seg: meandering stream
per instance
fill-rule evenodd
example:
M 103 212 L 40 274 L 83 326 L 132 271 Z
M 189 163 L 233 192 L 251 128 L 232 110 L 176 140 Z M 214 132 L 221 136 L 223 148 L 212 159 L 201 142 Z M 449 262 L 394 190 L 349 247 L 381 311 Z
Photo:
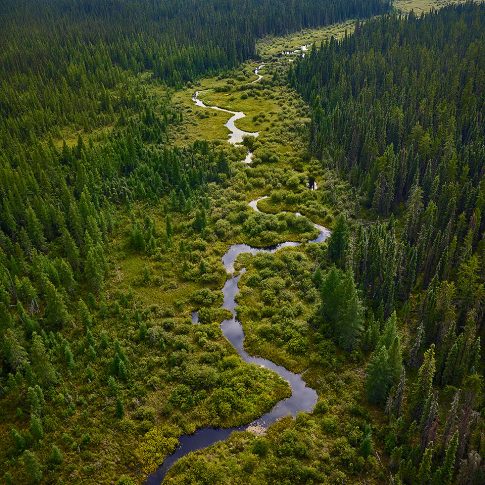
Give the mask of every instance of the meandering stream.
M 264 248 L 257 248 L 244 244 L 235 244 L 231 246 L 221 259 L 227 274 L 228 278 L 222 290 L 223 294 L 223 308 L 228 310 L 232 315 L 231 319 L 224 320 L 221 324 L 221 329 L 224 335 L 245 362 L 262 366 L 275 372 L 290 384 L 291 396 L 280 401 L 268 412 L 248 425 L 229 428 L 202 428 L 190 435 L 184 435 L 180 437 L 180 443 L 174 453 L 168 456 L 156 472 L 150 475 L 146 481 L 146 485 L 159 485 L 163 480 L 171 466 L 182 457 L 193 451 L 205 448 L 215 443 L 226 439 L 234 431 L 241 431 L 250 428 L 266 428 L 280 418 L 287 416 L 295 416 L 300 412 L 312 412 L 317 401 L 317 394 L 315 390 L 307 386 L 300 374 L 293 373 L 284 367 L 264 358 L 249 355 L 244 348 L 244 333 L 243 328 L 236 316 L 236 297 L 239 292 L 238 283 L 246 268 L 242 268 L 236 275 L 234 265 L 239 255 L 243 254 L 274 253 L 282 248 L 300 246 L 300 242 L 288 241 L 277 245 Z M 193 99 L 197 106 L 223 111 L 233 115 L 225 125 L 230 130 L 229 143 L 236 144 L 241 143 L 244 136 L 257 136 L 259 133 L 251 133 L 238 129 L 234 123 L 246 115 L 241 112 L 235 112 L 214 106 L 207 106 L 198 98 L 199 92 L 195 92 Z M 319 243 L 324 241 L 330 236 L 330 231 L 321 225 L 313 224 L 319 231 L 318 237 L 308 243 Z M 250 207 L 259 213 L 258 202 L 266 198 L 266 196 L 249 202 Z M 198 312 L 192 312 L 192 323 L 198 323 Z M 297 217 L 302 215 L 296 212 Z

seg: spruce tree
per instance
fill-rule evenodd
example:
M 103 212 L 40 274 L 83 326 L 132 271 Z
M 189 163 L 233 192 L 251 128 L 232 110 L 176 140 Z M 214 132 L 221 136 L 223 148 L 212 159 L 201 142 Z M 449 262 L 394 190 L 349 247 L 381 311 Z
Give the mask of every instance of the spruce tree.
M 116 401 L 116 417 L 119 419 L 123 418 L 125 412 L 124 409 L 124 405 L 123 401 L 119 396 Z
M 45 279 L 44 284 L 47 303 L 45 311 L 45 317 L 48 324 L 55 328 L 61 328 L 70 321 L 70 316 L 68 312 L 62 296 L 57 290 L 51 282 Z
M 61 451 L 56 445 L 52 445 L 51 453 L 49 457 L 49 461 L 52 465 L 56 466 L 61 465 L 64 459 Z
M 327 251 L 330 262 L 334 264 L 341 269 L 345 269 L 345 261 L 349 245 L 349 229 L 347 221 L 344 215 L 341 214 L 337 217 L 335 225 L 333 229 L 332 234 L 328 241 L 328 247 Z
M 367 367 L 366 376 L 366 385 L 367 397 L 371 403 L 381 405 L 385 404 L 392 382 L 392 376 L 390 370 L 388 353 L 385 346 L 382 346 L 374 352 Z
M 371 427 L 367 424 L 365 427 L 362 440 L 361 441 L 359 449 L 360 454 L 365 458 L 368 458 L 373 452 L 372 435 L 372 431 Z
M 14 442 L 15 450 L 18 454 L 25 450 L 26 446 L 26 441 L 24 437 L 17 429 L 13 428 L 12 427 L 11 434 L 12 438 Z
M 435 371 L 435 367 L 434 344 L 425 353 L 423 363 L 418 372 L 418 377 L 416 382 L 413 387 L 411 395 L 410 410 L 412 418 L 418 420 L 421 418 L 425 404 L 431 393 Z
M 32 362 L 32 367 L 35 374 L 39 380 L 42 387 L 47 387 L 54 384 L 57 380 L 57 376 L 54 367 L 51 362 L 43 341 L 41 336 L 36 333 L 34 333 L 32 337 L 32 346 L 31 350 Z
M 320 313 L 323 325 L 327 325 L 331 334 L 339 345 L 344 349 L 350 351 L 356 348 L 359 342 L 363 326 L 363 308 L 357 293 L 357 292 L 351 271 L 344 272 L 333 266 L 324 278 L 321 287 L 322 304 Z
M 458 432 L 455 432 L 448 445 L 446 449 L 445 456 L 443 463 L 435 473 L 433 480 L 433 485 L 448 485 L 452 483 L 454 473 L 454 469 L 459 440 L 458 436 Z
M 26 474 L 30 483 L 36 484 L 42 481 L 43 475 L 41 466 L 34 452 L 28 450 L 24 452 L 22 457 L 25 465 L 26 470 Z
M 44 432 L 41 420 L 36 414 L 32 414 L 31 416 L 30 423 L 30 432 L 35 441 L 39 441 L 43 438 L 44 434 Z
M 404 366 L 402 366 L 399 382 L 393 394 L 389 395 L 386 405 L 386 412 L 388 415 L 392 415 L 397 418 L 401 416 L 403 408 L 406 388 L 406 375 Z
M 432 469 L 433 447 L 433 442 L 430 442 L 427 447 L 422 457 L 418 471 L 417 480 L 420 485 L 427 485 L 430 483 L 432 476 Z

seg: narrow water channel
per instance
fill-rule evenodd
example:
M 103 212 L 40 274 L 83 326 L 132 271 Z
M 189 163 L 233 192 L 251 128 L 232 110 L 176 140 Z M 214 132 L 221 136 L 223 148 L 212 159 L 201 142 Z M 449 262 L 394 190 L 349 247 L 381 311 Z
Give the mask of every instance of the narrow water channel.
M 177 460 L 191 452 L 205 448 L 217 442 L 227 439 L 233 431 L 240 431 L 256 427 L 265 429 L 277 420 L 286 416 L 295 416 L 300 412 L 311 412 L 314 408 L 318 397 L 315 390 L 307 386 L 301 375 L 290 371 L 284 367 L 264 358 L 249 355 L 244 348 L 244 333 L 242 325 L 236 317 L 236 297 L 239 292 L 238 282 L 245 271 L 244 267 L 236 275 L 234 265 L 239 255 L 243 254 L 274 253 L 282 248 L 299 246 L 301 242 L 287 241 L 277 245 L 264 248 L 257 248 L 244 244 L 235 244 L 231 246 L 221 259 L 227 274 L 228 278 L 222 290 L 223 294 L 223 308 L 228 310 L 232 314 L 231 318 L 223 321 L 220 326 L 224 335 L 245 362 L 261 366 L 275 372 L 289 384 L 291 389 L 291 396 L 280 401 L 268 412 L 247 425 L 229 428 L 202 428 L 190 435 L 184 435 L 180 437 L 178 446 L 174 453 L 168 456 L 157 470 L 146 479 L 145 485 L 157 485 L 161 484 L 168 471 Z M 197 106 L 228 112 L 233 115 L 226 125 L 230 130 L 229 143 L 238 144 L 242 141 L 243 136 L 257 136 L 257 133 L 249 133 L 239 129 L 235 125 L 235 121 L 244 117 L 244 113 L 231 111 L 214 106 L 206 106 L 199 98 L 199 92 L 195 92 L 193 99 Z M 313 224 L 319 232 L 318 237 L 308 243 L 320 243 L 326 240 L 330 235 L 330 231 L 321 225 Z M 266 196 L 249 202 L 250 207 L 259 213 L 258 202 L 266 198 Z M 192 312 L 192 323 L 198 324 L 198 312 Z

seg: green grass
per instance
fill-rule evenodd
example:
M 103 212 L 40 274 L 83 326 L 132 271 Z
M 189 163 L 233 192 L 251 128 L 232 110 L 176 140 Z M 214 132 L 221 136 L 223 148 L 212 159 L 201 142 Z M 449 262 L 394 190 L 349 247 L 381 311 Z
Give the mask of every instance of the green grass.
M 258 41 L 257 46 L 257 53 L 264 59 L 279 54 L 284 51 L 294 51 L 302 46 L 316 44 L 317 46 L 323 41 L 329 40 L 332 36 L 337 39 L 348 33 L 352 33 L 355 22 L 353 19 L 348 21 L 324 27 L 312 29 L 306 29 L 299 32 L 282 37 L 266 37 Z M 292 57 L 290 56 L 286 58 L 287 63 Z

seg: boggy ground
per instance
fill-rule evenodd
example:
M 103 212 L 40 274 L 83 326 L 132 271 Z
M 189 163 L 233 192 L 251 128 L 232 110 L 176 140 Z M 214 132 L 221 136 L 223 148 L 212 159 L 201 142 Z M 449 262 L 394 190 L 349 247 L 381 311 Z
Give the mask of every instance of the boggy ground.
M 360 482 L 364 476 L 369 483 L 382 480 L 386 473 L 375 458 L 364 459 L 358 451 L 365 423 L 370 420 L 370 411 L 363 406 L 362 391 L 363 375 L 358 355 L 350 359 L 337 350 L 331 342 L 320 337 L 311 324 L 319 305 L 319 294 L 312 279 L 315 269 L 325 261 L 325 243 L 283 250 L 273 255 L 243 256 L 236 268 L 244 266 L 248 269 L 241 279 L 238 312 L 246 334 L 246 348 L 251 354 L 263 356 L 296 372 L 304 372 L 304 379 L 317 390 L 320 397 L 314 414 L 281 420 L 271 427 L 264 437 L 247 432 L 234 433 L 230 439 L 185 457 L 176 464 L 165 479 L 167 483 L 320 483 L 343 480 Z M 313 232 L 292 231 L 292 213 L 298 212 L 315 222 L 331 227 L 336 214 L 342 211 L 352 214 L 359 202 L 348 186 L 306 153 L 306 126 L 309 120 L 306 105 L 286 84 L 286 68 L 293 56 L 268 56 L 261 57 L 266 66 L 260 71 L 264 78 L 255 84 L 253 71 L 260 63 L 249 63 L 226 75 L 204 80 L 175 95 L 175 100 L 184 110 L 184 123 L 174 135 L 175 143 L 182 144 L 210 135 L 211 141 L 234 153 L 233 176 L 225 185 L 211 187 L 210 221 L 205 238 L 210 244 L 214 259 L 222 254 L 218 249 L 239 241 L 262 246 L 286 240 L 310 240 Z M 226 147 L 227 129 L 220 129 L 231 115 L 194 106 L 191 97 L 195 90 L 200 91 L 200 97 L 206 104 L 246 113 L 246 117 L 236 123 L 238 127 L 250 132 L 259 131 L 259 138 L 247 140 L 247 147 L 254 151 L 254 162 L 249 166 L 242 164 L 246 149 Z M 269 196 L 257 204 L 262 213 L 255 213 L 247 202 L 265 195 Z M 311 177 L 316 180 L 318 190 L 309 190 L 308 181 Z
M 288 385 L 269 371 L 243 363 L 221 333 L 219 324 L 224 318 L 221 289 L 226 277 L 220 258 L 231 244 L 242 242 L 261 247 L 288 240 L 311 240 L 317 234 L 307 218 L 279 212 L 299 212 L 315 222 L 330 226 L 334 218 L 333 206 L 351 209 L 349 189 L 307 156 L 305 135 L 308 116 L 306 107 L 299 97 L 285 85 L 284 60 L 273 60 L 262 69 L 263 79 L 253 85 L 255 62 L 222 76 L 202 80 L 199 85 L 174 93 L 174 103 L 183 109 L 183 122 L 172 134 L 173 143 L 182 146 L 206 138 L 229 157 L 232 174 L 224 183 L 209 185 L 208 192 L 188 213 L 174 213 L 170 215 L 173 236 L 166 238 L 166 207 L 171 201 L 163 200 L 156 206 L 134 206 L 118 225 L 111 252 L 112 276 L 108 285 L 108 312 L 94 331 L 104 329 L 110 340 L 120 340 L 129 363 L 130 377 L 118 392 L 123 395 L 124 411 L 122 419 L 116 418 L 116 396 L 107 386 L 105 404 L 112 408 L 113 422 L 108 436 L 103 439 L 96 430 L 106 428 L 105 418 L 94 412 L 87 425 L 94 430 L 91 437 L 98 445 L 99 460 L 104 466 L 96 469 L 97 476 L 107 480 L 120 470 L 140 481 L 175 448 L 178 436 L 204 426 L 230 426 L 246 423 L 261 415 L 289 393 Z M 226 142 L 229 131 L 223 126 L 230 114 L 196 107 L 191 98 L 196 89 L 204 92 L 199 96 L 207 103 L 245 112 L 248 116 L 236 123 L 244 130 L 261 132 L 257 140 L 248 139 L 248 145 L 254 152 L 254 162 L 249 166 L 242 163 L 247 147 L 232 147 Z M 304 343 L 308 340 L 308 320 L 314 312 L 318 299 L 310 279 L 322 249 L 307 245 L 296 250 L 284 250 L 277 257 L 304 258 L 304 277 L 309 284 L 307 301 L 301 304 L 303 311 L 292 325 L 301 325 Z M 248 350 L 288 366 L 291 370 L 300 371 L 308 367 L 308 358 L 302 359 L 302 345 L 297 334 L 291 351 L 284 359 L 278 346 L 267 345 L 251 330 L 249 320 L 243 319 L 248 336 Z M 134 226 L 153 227 L 153 231 L 162 243 L 155 253 L 134 249 L 130 243 Z M 202 232 L 194 230 L 195 217 L 201 206 L 205 206 L 206 224 Z M 271 196 L 259 206 L 266 213 L 256 213 L 247 203 L 263 194 Z M 95 470 L 72 466 L 72 476 L 89 477 Z M 191 324 L 191 312 L 199 311 L 200 326 Z M 308 177 L 316 178 L 318 191 L 308 189 Z M 248 258 L 248 272 L 243 281 L 254 273 L 252 258 Z M 109 443 L 125 442 L 122 449 Z
M 282 484 L 287 483 L 385 483 L 389 478 L 384 452 L 386 431 L 383 416 L 368 406 L 363 396 L 364 360 L 362 354 L 345 355 L 330 341 L 320 336 L 313 323 L 320 303 L 319 294 L 312 279 L 317 265 L 325 266 L 325 245 L 302 245 L 270 255 L 244 256 L 240 264 L 248 269 L 240 281 L 238 315 L 246 334 L 245 348 L 252 354 L 263 356 L 296 372 L 303 372 L 305 381 L 318 392 L 319 400 L 314 413 L 301 415 L 295 420 L 287 418 L 273 425 L 263 437 L 247 432 L 235 433 L 227 440 L 183 458 L 174 466 L 165 479 L 166 483 Z M 247 117 L 237 122 L 238 127 L 250 132 L 259 131 L 260 136 L 246 145 L 255 152 L 253 166 L 234 165 L 234 175 L 227 187 L 214 188 L 212 195 L 212 213 L 216 235 L 220 241 L 241 242 L 262 245 L 287 239 L 298 239 L 298 235 L 276 229 L 260 233 L 257 227 L 283 211 L 299 212 L 313 221 L 331 227 L 336 214 L 344 211 L 352 217 L 358 212 L 359 202 L 356 194 L 322 165 L 312 160 L 306 152 L 305 130 L 308 119 L 307 107 L 285 83 L 286 68 L 297 54 L 280 56 L 281 51 L 293 51 L 300 47 L 351 31 L 352 22 L 306 32 L 282 39 L 264 39 L 259 46 L 261 61 L 250 63 L 227 75 L 202 80 L 196 85 L 176 94 L 176 100 L 184 109 L 188 129 L 182 128 L 176 135 L 176 142 L 181 143 L 207 136 L 219 144 L 227 138 L 227 131 L 220 129 L 230 115 L 194 107 L 189 98 L 196 89 L 206 104 L 246 113 Z M 364 458 L 359 449 L 366 425 L 372 422 L 375 455 Z M 400 2 L 397 6 L 400 10 L 421 12 L 440 5 L 432 2 L 410 3 Z M 263 195 L 269 196 L 257 204 L 263 214 L 247 213 L 247 202 Z M 254 83 L 253 69 L 265 62 L 262 81 Z M 310 177 L 317 181 L 318 191 L 309 191 L 307 184 Z M 245 154 L 242 149 L 238 154 L 241 160 Z M 245 214 L 237 220 L 236 213 Z

